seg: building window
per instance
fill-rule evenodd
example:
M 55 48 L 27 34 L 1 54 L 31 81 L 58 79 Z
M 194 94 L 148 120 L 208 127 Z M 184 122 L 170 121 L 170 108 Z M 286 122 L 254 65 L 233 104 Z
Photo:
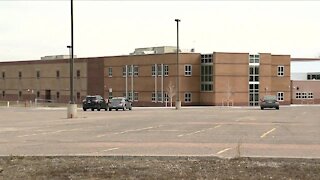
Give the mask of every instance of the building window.
M 310 92 L 308 94 L 308 99 L 313 99 L 313 94 L 314 93 Z
M 2 96 L 4 99 L 5 95 L 5 91 L 2 91 Z
M 162 102 L 162 93 L 161 92 L 157 92 L 157 100 L 158 102 Z
M 309 74 L 308 72 L 307 77 L 307 79 L 310 80 L 320 80 L 320 73 L 311 73 Z
M 259 63 L 260 58 L 259 54 L 250 54 L 249 57 L 249 63 Z
M 280 76 L 284 76 L 284 66 L 278 66 L 278 68 L 277 75 Z
M 56 72 L 56 78 L 60 78 L 60 71 L 58 69 Z
M 132 100 L 132 92 L 128 92 L 128 98 L 127 96 L 128 100 Z
M 77 77 L 79 80 L 80 76 L 80 70 L 77 70 Z
M 213 62 L 212 58 L 212 54 L 201 54 L 201 64 L 208 64 L 206 63 L 212 64 Z
M 164 65 L 164 75 L 167 76 L 168 76 L 169 72 L 169 66 L 168 65 Z
M 201 91 L 213 91 L 213 66 L 211 65 L 203 65 L 202 63 L 201 68 Z
M 155 92 L 152 92 L 152 99 L 151 97 L 153 103 L 154 102 L 156 101 L 156 97 Z
M 300 92 L 296 92 L 296 99 L 301 99 L 301 93 Z
M 159 92 L 154 93 L 156 92 L 152 92 L 152 102 L 157 102 L 155 101 L 159 102 L 163 102 L 162 93 L 161 91 L 157 91 Z M 164 93 L 164 98 L 165 96 L 165 91 Z M 157 94 L 157 98 L 156 96 Z
M 109 67 L 108 70 L 108 76 L 111 77 L 112 77 L 112 67 Z
M 259 104 L 259 84 L 249 84 L 249 105 L 252 106 L 258 106 Z
M 284 101 L 284 92 L 277 92 L 277 100 L 280 101 Z
M 19 70 L 18 75 L 19 79 L 23 78 L 22 77 L 22 72 L 20 71 Z
M 133 66 L 129 65 L 127 67 L 128 72 L 128 76 L 132 76 L 132 67 Z
M 37 71 L 36 74 L 37 79 L 41 78 L 40 77 L 40 71 Z
M 81 95 L 80 92 L 77 92 L 77 100 L 80 100 L 81 99 Z
M 252 82 L 259 82 L 259 66 L 250 66 L 249 69 L 249 81 Z
M 152 65 L 152 76 L 155 76 L 156 72 L 156 66 L 154 65 Z
M 19 91 L 19 100 L 22 96 L 22 91 Z
M 165 92 L 164 95 L 164 99 L 167 103 L 169 100 L 169 96 L 167 92 Z
M 5 79 L 5 72 L 2 72 L 2 79 Z
M 138 101 L 139 97 L 138 99 L 139 96 L 139 93 L 138 92 L 134 92 L 134 101 Z
M 139 66 L 134 66 L 134 76 L 138 76 L 139 74 Z
M 192 74 L 192 65 L 185 65 L 185 76 L 191 76 Z
M 123 69 L 123 77 L 125 77 L 127 73 L 126 72 L 126 66 L 125 66 L 121 69 Z
M 162 66 L 163 65 L 159 64 L 157 66 L 157 74 L 158 76 L 162 76 Z
M 60 93 L 58 91 L 56 94 L 56 98 L 59 99 L 60 97 Z
M 192 95 L 189 91 L 188 93 L 185 93 L 184 96 L 185 98 L 184 99 L 185 103 L 189 103 L 193 101 L 191 101 L 192 99 Z
M 40 98 L 40 91 L 37 91 L 37 98 Z

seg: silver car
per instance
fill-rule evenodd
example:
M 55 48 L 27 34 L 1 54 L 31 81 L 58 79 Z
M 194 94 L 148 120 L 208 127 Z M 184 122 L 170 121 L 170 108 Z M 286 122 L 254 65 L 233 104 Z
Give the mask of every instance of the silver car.
M 124 111 L 127 109 L 132 110 L 132 105 L 131 100 L 130 102 L 127 98 L 123 97 L 112 97 L 114 98 L 110 99 L 109 104 L 109 111 L 113 110 L 111 109 L 116 109 L 114 110 L 118 111 L 118 109 L 122 109 Z

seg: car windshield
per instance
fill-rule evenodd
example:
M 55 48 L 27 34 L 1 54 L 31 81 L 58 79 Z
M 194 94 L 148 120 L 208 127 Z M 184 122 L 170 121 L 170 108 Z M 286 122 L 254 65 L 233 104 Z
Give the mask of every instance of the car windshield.
M 264 100 L 274 100 L 272 101 L 276 100 L 276 96 L 266 96 L 265 95 Z
M 122 99 L 112 99 L 109 101 L 114 102 L 121 102 Z
M 97 98 L 93 96 L 89 96 L 91 97 L 86 97 L 86 100 L 95 100 Z

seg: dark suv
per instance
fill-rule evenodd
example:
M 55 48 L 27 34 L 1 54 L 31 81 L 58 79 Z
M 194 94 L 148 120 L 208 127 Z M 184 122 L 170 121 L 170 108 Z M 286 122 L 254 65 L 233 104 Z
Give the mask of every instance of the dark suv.
M 86 111 L 87 109 L 91 109 L 93 112 L 95 108 L 96 109 L 98 110 L 96 111 L 100 111 L 100 109 L 105 109 L 107 112 L 108 108 L 108 104 L 105 100 L 104 98 L 99 95 L 94 95 L 96 96 L 86 96 L 86 97 L 83 101 L 83 110 Z

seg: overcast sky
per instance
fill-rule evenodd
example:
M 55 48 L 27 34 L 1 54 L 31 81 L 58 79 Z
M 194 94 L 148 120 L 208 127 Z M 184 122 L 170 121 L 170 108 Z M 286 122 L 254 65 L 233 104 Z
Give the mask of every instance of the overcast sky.
M 180 26 L 180 48 L 185 49 L 195 48 L 196 52 L 202 53 L 223 52 L 238 52 L 284 54 L 289 54 L 293 57 L 303 57 L 312 58 L 320 56 L 320 1 L 225 1 L 96 1 L 84 1 L 74 0 L 74 52 L 79 57 L 88 57 L 118 55 L 128 54 L 138 47 L 161 46 L 176 46 L 176 25 L 175 18 L 181 19 Z M 31 60 L 40 59 L 41 56 L 66 54 L 70 53 L 67 48 L 70 43 L 70 1 L 65 0 L 37 1 L 18 1 L 0 0 L 0 61 L 15 60 Z

